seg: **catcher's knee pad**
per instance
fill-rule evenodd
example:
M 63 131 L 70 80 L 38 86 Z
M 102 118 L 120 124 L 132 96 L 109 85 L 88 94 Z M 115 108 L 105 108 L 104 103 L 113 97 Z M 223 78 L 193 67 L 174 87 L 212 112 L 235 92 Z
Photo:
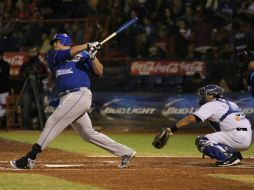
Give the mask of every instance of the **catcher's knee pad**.
M 236 150 L 231 147 L 230 146 L 219 143 L 215 143 L 210 141 L 207 137 L 203 136 L 198 136 L 196 140 L 196 145 L 199 151 L 208 156 L 212 158 L 214 158 L 220 161 L 223 161 L 228 159 L 232 156 L 235 151 Z
M 209 139 L 207 137 L 203 136 L 198 136 L 195 141 L 195 144 L 200 152 L 203 152 L 203 148 L 205 145 L 208 140 L 209 142 Z

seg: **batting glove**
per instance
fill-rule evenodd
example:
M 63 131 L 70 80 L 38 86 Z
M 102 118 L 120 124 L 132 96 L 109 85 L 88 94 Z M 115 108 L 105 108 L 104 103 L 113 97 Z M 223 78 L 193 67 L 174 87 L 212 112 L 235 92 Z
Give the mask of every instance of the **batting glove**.
M 91 60 L 94 60 L 98 51 L 96 49 L 92 51 L 89 51 L 89 56 Z
M 92 52 L 96 50 L 99 51 L 97 50 L 101 49 L 101 44 L 98 42 L 90 42 L 88 43 L 87 44 L 88 48 L 86 49 L 90 52 L 91 51 Z

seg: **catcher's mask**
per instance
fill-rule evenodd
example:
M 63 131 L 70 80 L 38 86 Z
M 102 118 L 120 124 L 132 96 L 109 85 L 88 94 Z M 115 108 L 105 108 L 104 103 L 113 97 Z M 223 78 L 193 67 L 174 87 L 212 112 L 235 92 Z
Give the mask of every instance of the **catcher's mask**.
M 242 75 L 244 73 L 248 70 L 248 68 L 251 58 L 251 54 L 247 51 L 242 51 L 238 53 L 237 56 L 239 61 L 238 62 L 238 68 Z
M 207 103 L 207 95 L 213 95 L 214 98 L 223 98 L 223 90 L 220 86 L 212 84 L 199 88 L 197 94 L 198 92 L 198 102 L 200 106 L 201 106 L 206 103 Z
M 59 33 L 57 34 L 52 38 L 54 39 L 51 39 L 49 43 L 51 47 L 53 45 L 55 41 L 59 40 L 62 45 L 65 46 L 71 46 L 72 44 L 71 39 L 67 34 L 63 33 Z

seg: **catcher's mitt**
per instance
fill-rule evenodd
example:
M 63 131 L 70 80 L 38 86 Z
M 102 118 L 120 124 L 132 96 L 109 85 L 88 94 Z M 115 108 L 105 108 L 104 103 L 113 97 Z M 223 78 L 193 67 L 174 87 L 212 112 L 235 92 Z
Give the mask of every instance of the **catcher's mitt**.
M 164 147 L 167 143 L 171 134 L 167 129 L 163 128 L 162 127 L 160 134 L 156 135 L 152 143 L 152 144 L 155 148 L 160 149 Z

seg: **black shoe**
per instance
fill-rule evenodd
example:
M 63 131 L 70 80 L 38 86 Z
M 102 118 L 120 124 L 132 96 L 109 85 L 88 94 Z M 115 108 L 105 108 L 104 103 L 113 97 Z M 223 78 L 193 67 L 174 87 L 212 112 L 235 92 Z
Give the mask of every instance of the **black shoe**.
M 220 161 L 216 162 L 216 165 L 220 167 L 226 167 L 238 165 L 242 159 L 242 157 L 240 153 L 241 152 L 235 152 L 228 160 L 224 161 Z
M 121 162 L 118 166 L 118 168 L 124 168 L 128 167 L 128 165 L 130 161 L 131 160 L 135 157 L 136 153 L 134 150 L 133 153 L 130 155 L 126 155 L 122 157 L 122 161 Z
M 10 161 L 10 166 L 11 164 L 12 168 L 17 169 L 32 169 L 34 165 L 34 160 L 31 159 L 26 157 L 23 157 L 17 160 Z
M 243 158 L 240 152 L 237 152 L 238 159 L 240 160 L 244 159 Z

